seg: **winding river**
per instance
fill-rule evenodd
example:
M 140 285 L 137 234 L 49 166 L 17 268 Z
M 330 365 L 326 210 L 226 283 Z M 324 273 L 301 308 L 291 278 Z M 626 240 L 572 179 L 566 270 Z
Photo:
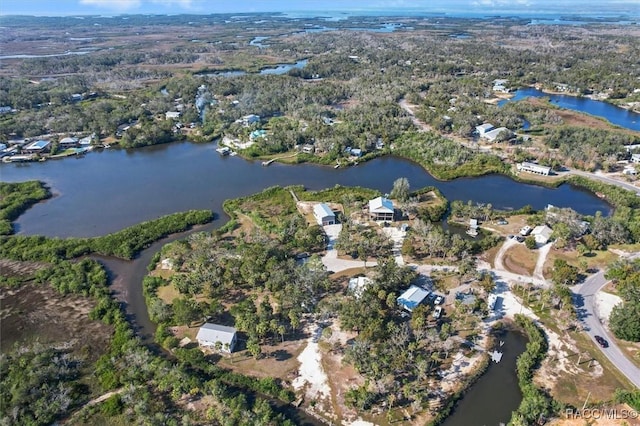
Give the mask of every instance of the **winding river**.
M 384 192 L 390 191 L 394 180 L 400 177 L 407 177 L 413 189 L 431 185 L 437 186 L 449 200 L 459 200 L 493 204 L 497 208 L 518 208 L 528 204 L 539 210 L 548 204 L 570 207 L 584 214 L 593 214 L 597 211 L 608 213 L 611 207 L 592 194 L 569 185 L 553 189 L 520 183 L 499 175 L 457 179 L 449 182 L 439 182 L 413 162 L 393 157 L 384 157 L 353 167 L 336 169 L 308 164 L 298 165 L 273 164 L 264 168 L 259 161 L 250 161 L 237 157 L 220 157 L 213 144 L 194 144 L 186 142 L 149 147 L 130 151 L 117 149 L 99 151 L 78 159 L 51 160 L 43 163 L 16 163 L 0 165 L 0 174 L 3 181 L 43 180 L 51 187 L 54 197 L 31 208 L 18 219 L 16 226 L 19 234 L 38 234 L 55 237 L 86 237 L 106 234 L 140 222 L 178 211 L 190 209 L 209 209 L 221 215 L 215 222 L 183 233 L 173 235 L 153 244 L 132 261 L 96 256 L 108 269 L 115 295 L 124 304 L 127 314 L 138 334 L 147 342 L 152 340 L 156 326 L 149 320 L 141 285 L 151 258 L 166 243 L 187 236 L 190 232 L 212 230 L 226 222 L 221 203 L 226 199 L 252 194 L 270 186 L 300 184 L 310 189 L 320 189 L 337 185 L 356 185 L 374 188 Z M 468 424 L 468 410 L 486 407 L 490 403 L 474 395 L 474 389 L 484 382 L 495 385 L 505 374 L 514 376 L 506 363 L 501 366 L 492 366 L 461 402 L 449 425 Z M 506 418 L 506 414 L 517 407 L 521 397 L 511 391 L 508 401 L 501 399 L 502 412 L 486 420 L 493 424 Z M 298 412 L 303 423 L 315 424 Z M 520 351 L 512 349 L 515 357 Z

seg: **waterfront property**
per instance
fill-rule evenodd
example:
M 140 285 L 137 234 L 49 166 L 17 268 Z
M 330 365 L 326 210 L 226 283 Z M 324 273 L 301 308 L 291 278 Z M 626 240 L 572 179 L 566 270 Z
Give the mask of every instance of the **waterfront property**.
M 371 220 L 378 221 L 393 221 L 394 217 L 394 207 L 392 201 L 384 197 L 378 197 L 374 199 L 369 201 L 369 213 Z
M 77 147 L 78 145 L 78 139 L 74 137 L 65 137 L 58 142 L 58 145 L 62 148 L 68 148 Z
M 551 168 L 546 166 L 539 165 L 534 163 L 527 162 L 517 163 L 517 170 L 540 175 L 547 176 L 551 174 Z
M 531 232 L 531 234 L 534 238 L 537 244 L 545 245 L 550 239 L 553 232 L 549 226 L 545 225 L 541 225 L 535 227 Z
M 335 214 L 326 203 L 320 203 L 315 205 L 313 210 L 314 216 L 319 225 L 323 226 L 332 225 L 336 224 Z
M 51 145 L 50 141 L 44 140 L 38 140 L 22 148 L 23 151 L 27 153 L 41 153 L 48 152 L 50 149 L 50 145 Z
M 400 295 L 397 299 L 397 303 L 405 309 L 410 312 L 411 312 L 425 300 L 429 294 L 429 291 L 417 286 L 411 286 L 410 288 Z
M 237 333 L 235 328 L 209 323 L 205 323 L 200 328 L 197 334 L 196 338 L 199 344 L 204 347 L 218 350 L 229 353 L 233 352 L 237 341 Z

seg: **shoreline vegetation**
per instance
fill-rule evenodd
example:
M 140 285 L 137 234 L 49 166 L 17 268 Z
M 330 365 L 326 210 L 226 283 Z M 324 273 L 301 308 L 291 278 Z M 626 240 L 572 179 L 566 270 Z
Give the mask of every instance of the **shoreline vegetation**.
M 0 235 L 9 235 L 13 234 L 14 230 L 12 223 L 23 213 L 32 206 L 37 203 L 50 198 L 52 195 L 45 183 L 38 181 L 28 181 L 26 182 L 12 183 L 0 182 Z
M 129 227 L 117 232 L 103 236 L 88 238 L 49 238 L 41 236 L 29 236 L 17 235 L 0 237 L 0 257 L 21 261 L 41 261 L 54 262 L 58 259 L 76 258 L 90 254 L 97 254 L 131 260 L 142 250 L 154 242 L 168 235 L 186 230 L 193 226 L 211 222 L 214 218 L 214 214 L 209 210 L 192 210 L 185 212 L 175 213 Z

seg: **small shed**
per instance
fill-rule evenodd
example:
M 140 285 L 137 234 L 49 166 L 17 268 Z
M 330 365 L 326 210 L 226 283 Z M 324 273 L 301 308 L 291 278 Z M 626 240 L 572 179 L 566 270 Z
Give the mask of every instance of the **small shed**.
M 229 353 L 233 352 L 237 341 L 237 333 L 235 328 L 210 323 L 206 323 L 201 326 L 197 334 L 196 339 L 201 346 L 213 349 L 216 349 L 217 344 L 220 344 L 220 350 Z
M 313 210 L 314 216 L 316 220 L 320 226 L 334 225 L 336 222 L 335 214 L 327 204 L 323 203 L 320 203 L 315 205 Z

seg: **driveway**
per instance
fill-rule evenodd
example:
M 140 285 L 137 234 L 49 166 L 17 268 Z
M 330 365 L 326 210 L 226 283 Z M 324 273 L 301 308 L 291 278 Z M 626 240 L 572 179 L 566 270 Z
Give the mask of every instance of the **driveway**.
M 360 260 L 347 260 L 338 258 L 337 250 L 334 247 L 342 228 L 341 223 L 336 225 L 328 225 L 323 227 L 329 241 L 327 247 L 327 251 L 321 260 L 328 271 L 339 272 L 348 269 L 365 267 L 365 262 Z M 372 265 L 371 261 L 369 265 Z
M 543 275 L 543 267 L 549 252 L 552 246 L 552 243 L 547 243 L 537 249 L 538 253 L 538 257 L 534 271 L 533 276 L 536 278 L 543 280 L 545 279 Z
M 608 341 L 609 345 L 607 348 L 602 348 L 598 345 L 603 354 L 624 374 L 631 383 L 640 389 L 640 369 L 629 360 L 618 346 L 613 338 L 600 321 L 598 317 L 596 306 L 595 296 L 608 281 L 604 276 L 604 272 L 602 271 L 588 278 L 584 283 L 573 288 L 575 303 L 578 311 L 578 315 L 583 324 L 588 335 L 593 339 L 595 335 L 600 335 Z

